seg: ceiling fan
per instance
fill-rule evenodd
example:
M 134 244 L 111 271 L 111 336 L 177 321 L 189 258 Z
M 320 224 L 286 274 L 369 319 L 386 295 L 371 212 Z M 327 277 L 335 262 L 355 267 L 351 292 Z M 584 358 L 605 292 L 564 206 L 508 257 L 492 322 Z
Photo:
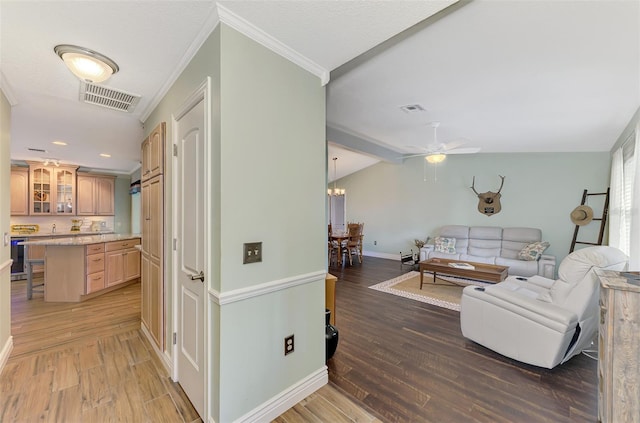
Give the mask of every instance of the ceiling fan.
M 420 156 L 424 156 L 426 161 L 430 163 L 439 163 L 445 160 L 447 154 L 472 154 L 480 151 L 480 147 L 460 148 L 458 147 L 464 143 L 458 142 L 453 142 L 446 144 L 442 143 L 438 143 L 437 136 L 437 129 L 441 122 L 430 122 L 434 130 L 434 139 L 433 143 L 428 145 L 426 147 L 408 146 L 423 152 L 404 156 L 402 157 L 407 158 Z

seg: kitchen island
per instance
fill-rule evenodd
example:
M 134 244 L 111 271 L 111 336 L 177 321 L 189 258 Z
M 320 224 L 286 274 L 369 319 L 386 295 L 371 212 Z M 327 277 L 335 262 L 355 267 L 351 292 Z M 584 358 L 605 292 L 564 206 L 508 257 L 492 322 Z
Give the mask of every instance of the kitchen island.
M 140 251 L 136 246 L 140 244 L 140 234 L 103 234 L 38 240 L 30 240 L 22 243 L 27 249 L 31 246 L 45 246 L 45 264 L 44 268 L 45 288 L 45 302 L 79 302 L 108 292 L 138 281 L 140 277 Z

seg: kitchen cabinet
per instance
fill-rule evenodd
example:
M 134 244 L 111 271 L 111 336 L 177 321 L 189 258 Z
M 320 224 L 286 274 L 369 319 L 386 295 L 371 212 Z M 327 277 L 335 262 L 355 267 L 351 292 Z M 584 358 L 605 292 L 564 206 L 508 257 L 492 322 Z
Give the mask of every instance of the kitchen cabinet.
M 145 139 L 142 144 L 142 159 L 141 180 L 144 181 L 150 179 L 163 173 L 164 163 L 165 134 L 166 128 L 166 122 L 162 122 L 152 130 L 148 138 Z
M 142 321 L 151 339 L 160 349 L 164 349 L 164 275 L 163 270 L 164 254 L 164 181 L 163 172 L 165 141 L 165 123 L 163 122 L 156 127 L 142 144 L 142 155 L 143 159 L 141 191 L 142 243 L 141 253 L 142 309 Z
M 142 286 L 142 321 L 148 330 L 153 340 L 158 346 L 162 346 L 163 334 L 163 311 L 164 307 L 163 296 L 163 289 L 159 282 L 162 280 L 161 275 L 161 267 L 159 262 L 155 260 L 151 260 L 148 255 L 142 254 L 141 262 L 142 266 L 141 284 Z
M 105 288 L 105 264 L 104 243 L 86 245 L 86 294 L 87 294 L 101 290 Z
M 29 215 L 75 215 L 76 179 L 76 166 L 46 166 L 40 163 L 34 162 L 29 162 L 29 182 L 30 186 L 29 191 L 30 204 Z
M 633 423 L 640 423 L 640 397 L 637 390 L 640 385 L 640 366 L 638 362 L 640 355 L 640 338 L 637 331 L 640 326 L 640 286 L 628 283 L 626 278 L 620 276 L 618 272 L 601 270 L 598 274 L 601 286 L 600 295 L 600 321 L 598 337 L 598 421 L 604 423 L 614 423 L 618 422 Z
M 131 235 L 113 234 L 109 235 L 101 235 L 40 239 L 26 242 L 27 250 L 36 252 L 43 247 L 45 251 L 45 302 L 79 302 L 92 297 L 106 293 L 125 285 L 136 282 L 140 277 L 140 251 L 133 247 L 140 244 L 140 237 Z M 109 277 L 118 282 L 108 284 Z M 119 260 L 113 260 L 117 255 Z
M 106 288 L 135 279 L 140 278 L 140 251 L 134 247 L 140 243 L 140 239 L 134 239 L 130 240 L 105 243 L 106 280 Z
M 99 175 L 77 173 L 77 215 L 114 215 L 115 176 Z
M 10 212 L 11 216 L 21 216 L 29 214 L 29 169 L 25 167 L 12 167 L 11 170 L 10 184 L 11 188 L 10 207 Z

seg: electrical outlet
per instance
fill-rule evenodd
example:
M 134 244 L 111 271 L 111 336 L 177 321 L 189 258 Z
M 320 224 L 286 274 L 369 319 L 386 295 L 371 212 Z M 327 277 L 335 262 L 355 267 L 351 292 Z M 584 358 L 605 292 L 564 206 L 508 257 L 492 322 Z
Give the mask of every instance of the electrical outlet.
M 377 241 L 374 241 L 374 245 L 377 245 Z
M 284 354 L 285 356 L 293 352 L 294 352 L 294 336 L 293 334 L 284 338 Z
M 262 262 L 262 242 L 253 242 L 251 243 L 244 243 L 243 264 Z

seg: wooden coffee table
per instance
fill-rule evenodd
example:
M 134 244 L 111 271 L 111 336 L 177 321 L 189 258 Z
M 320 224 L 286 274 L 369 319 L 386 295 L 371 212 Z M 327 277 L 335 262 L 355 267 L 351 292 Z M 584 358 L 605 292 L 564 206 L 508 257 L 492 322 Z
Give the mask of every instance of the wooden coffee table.
M 465 278 L 497 283 L 503 281 L 507 276 L 508 267 L 496 265 L 462 261 L 450 259 L 433 258 L 419 262 L 420 280 L 420 289 L 422 289 L 423 283 L 424 272 L 429 271 L 433 272 L 433 282 L 435 283 L 437 273 L 452 276 L 457 276 Z M 468 263 L 475 268 L 471 269 L 458 268 L 449 266 L 449 263 Z

